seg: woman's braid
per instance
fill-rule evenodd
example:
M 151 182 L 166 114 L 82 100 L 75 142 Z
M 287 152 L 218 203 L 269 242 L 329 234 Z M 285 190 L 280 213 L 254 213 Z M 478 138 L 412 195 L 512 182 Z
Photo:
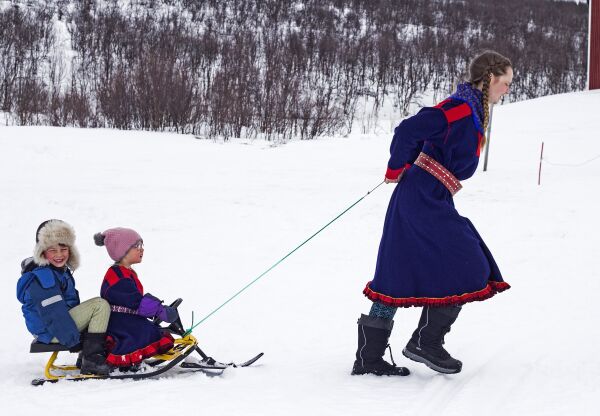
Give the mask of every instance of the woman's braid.
M 485 51 L 473 59 L 469 68 L 469 82 L 474 86 L 482 82 L 482 103 L 484 110 L 484 114 L 483 127 L 484 133 L 481 145 L 482 149 L 486 142 L 485 134 L 489 123 L 489 89 L 492 75 L 499 76 L 504 75 L 509 67 L 512 67 L 511 61 L 504 56 L 494 51 Z
M 491 69 L 483 79 L 482 92 L 483 98 L 482 96 L 484 114 L 483 127 L 483 135 L 481 144 L 481 148 L 484 147 L 487 139 L 486 134 L 489 121 L 489 90 L 492 74 Z

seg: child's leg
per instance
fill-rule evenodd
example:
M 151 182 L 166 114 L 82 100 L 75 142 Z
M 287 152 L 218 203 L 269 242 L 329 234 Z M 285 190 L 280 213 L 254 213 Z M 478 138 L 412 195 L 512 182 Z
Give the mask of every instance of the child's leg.
M 99 297 L 96 297 L 88 300 L 69 310 L 71 316 L 80 332 L 86 329 L 90 333 L 105 333 L 107 328 L 110 315 L 110 306 L 107 301 Z
M 105 362 L 106 358 L 105 351 L 105 340 L 106 332 L 110 316 L 110 306 L 107 301 L 99 297 L 87 300 L 68 311 L 81 332 L 87 328 L 87 333 L 82 338 L 82 347 L 81 374 L 88 374 L 105 375 L 109 374 L 111 367 Z
M 96 297 L 83 302 L 69 310 L 69 314 L 75 323 L 79 331 L 82 332 L 87 329 L 88 333 L 106 333 L 107 328 L 110 316 L 110 306 L 107 301 L 99 297 Z M 58 339 L 56 337 L 51 340 L 51 343 L 59 343 Z

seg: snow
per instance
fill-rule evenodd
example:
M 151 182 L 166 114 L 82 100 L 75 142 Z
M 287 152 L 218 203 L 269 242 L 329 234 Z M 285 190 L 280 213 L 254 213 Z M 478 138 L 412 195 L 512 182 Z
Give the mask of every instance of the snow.
M 104 248 L 94 246 L 92 235 L 109 227 L 126 226 L 137 229 L 145 240 L 145 258 L 137 269 L 146 290 L 166 300 L 184 297 L 181 312 L 188 325 L 193 310 L 197 322 L 380 182 L 387 162 L 390 133 L 291 142 L 277 147 L 263 141 L 213 142 L 175 134 L 39 127 L 0 127 L 0 217 L 0 258 L 5 273 L 0 285 L 4 335 L 0 348 L 4 363 L 0 394 L 4 414 L 103 415 L 107 413 L 157 415 L 180 411 L 225 415 L 380 415 L 388 413 L 430 415 L 595 415 L 600 387 L 600 365 L 595 354 L 600 341 L 596 298 L 600 290 L 598 192 L 600 143 L 597 139 L 600 91 L 561 95 L 505 105 L 495 109 L 488 172 L 478 172 L 454 198 L 459 212 L 472 220 L 493 252 L 512 289 L 484 302 L 467 304 L 446 340 L 446 348 L 464 363 L 463 372 L 452 376 L 438 374 L 403 357 L 401 351 L 418 319 L 418 308 L 399 310 L 391 340 L 396 362 L 412 369 L 410 377 L 349 376 L 356 345 L 356 319 L 371 306 L 360 292 L 372 274 L 387 204 L 394 185 L 384 185 L 193 331 L 204 350 L 221 360 L 244 360 L 263 350 L 266 354 L 254 367 L 227 370 L 222 377 L 210 378 L 202 374 L 170 375 L 143 381 L 89 381 L 32 387 L 29 380 L 42 376 L 47 354 L 28 354 L 31 336 L 26 330 L 14 292 L 21 259 L 32 253 L 36 225 L 48 218 L 62 218 L 76 228 L 83 266 L 75 274 L 82 300 L 98 295 L 101 280 L 110 262 Z M 536 185 L 541 141 L 546 144 L 541 186 Z M 63 353 L 63 362 L 76 358 Z

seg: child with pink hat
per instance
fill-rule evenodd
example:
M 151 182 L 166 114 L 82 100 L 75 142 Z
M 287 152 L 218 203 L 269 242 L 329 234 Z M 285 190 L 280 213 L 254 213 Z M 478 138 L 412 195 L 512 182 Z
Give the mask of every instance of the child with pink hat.
M 115 263 L 109 268 L 104 277 L 101 288 L 101 297 L 107 300 L 111 307 L 111 315 L 107 330 L 107 348 L 109 352 L 107 362 L 114 366 L 127 368 L 139 364 L 145 359 L 165 352 L 173 347 L 173 338 L 148 319 L 157 317 L 162 321 L 170 323 L 175 322 L 179 317 L 176 309 L 163 305 L 161 301 L 149 293 L 144 293 L 144 288 L 132 266 L 141 262 L 144 254 L 143 238 L 134 230 L 127 228 L 112 228 L 94 235 L 94 241 L 99 246 L 105 246 L 110 257 Z

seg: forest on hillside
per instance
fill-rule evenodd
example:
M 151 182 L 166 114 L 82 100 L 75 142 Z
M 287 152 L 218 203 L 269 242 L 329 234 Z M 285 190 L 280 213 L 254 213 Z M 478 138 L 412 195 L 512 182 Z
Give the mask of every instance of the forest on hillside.
M 514 101 L 585 89 L 586 78 L 588 8 L 586 4 L 540 0 L 230 0 L 82 0 L 0 1 L 0 109 L 19 125 L 48 125 L 172 131 L 206 137 L 264 137 L 270 140 L 309 139 L 324 135 L 348 135 L 357 116 L 357 104 L 366 98 L 375 114 L 384 102 L 391 103 L 401 116 L 407 114 L 410 106 L 426 92 L 441 100 L 464 77 L 467 61 L 479 51 L 492 48 L 510 57 L 515 68 L 515 78 L 508 100 Z

